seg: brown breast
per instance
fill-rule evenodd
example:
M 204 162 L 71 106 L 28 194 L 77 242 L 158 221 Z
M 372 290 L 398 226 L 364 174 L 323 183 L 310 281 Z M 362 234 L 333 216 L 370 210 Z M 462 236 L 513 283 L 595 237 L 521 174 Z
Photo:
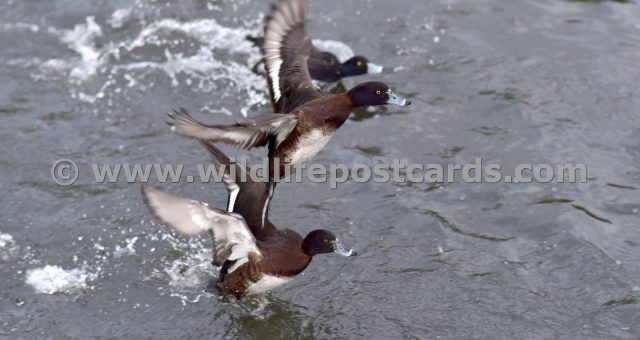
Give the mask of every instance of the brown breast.
M 299 115 L 299 121 L 296 127 L 280 145 L 273 155 L 270 170 L 270 175 L 273 179 L 273 161 L 275 158 L 279 159 L 279 170 L 280 176 L 284 176 L 287 172 L 285 168 L 291 164 L 297 164 L 311 159 L 324 147 L 336 130 L 345 122 L 352 110 L 352 106 L 351 102 L 346 94 L 338 94 L 317 99 L 305 104 L 293 113 Z M 293 173 L 294 168 L 288 172 Z

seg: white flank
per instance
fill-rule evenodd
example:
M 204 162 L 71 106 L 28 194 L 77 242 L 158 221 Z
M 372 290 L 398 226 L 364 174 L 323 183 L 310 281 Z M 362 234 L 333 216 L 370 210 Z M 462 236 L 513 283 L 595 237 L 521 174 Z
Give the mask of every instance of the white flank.
M 309 160 L 319 153 L 319 152 L 328 142 L 332 136 L 332 133 L 326 134 L 320 129 L 312 130 L 308 135 L 302 137 L 298 142 L 293 153 L 290 158 L 292 164 L 298 164 L 305 162 Z
M 260 280 L 250 285 L 247 289 L 247 295 L 261 294 L 262 293 L 268 291 L 285 284 L 289 281 L 289 278 L 282 277 L 269 275 L 263 275 Z

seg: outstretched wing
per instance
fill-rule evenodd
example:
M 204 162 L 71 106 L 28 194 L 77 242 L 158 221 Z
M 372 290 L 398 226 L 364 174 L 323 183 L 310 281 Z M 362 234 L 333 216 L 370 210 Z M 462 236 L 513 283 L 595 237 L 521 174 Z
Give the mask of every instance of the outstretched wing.
M 307 65 L 307 61 L 312 51 L 313 47 L 310 39 L 305 36 L 305 22 L 306 0 L 281 0 L 277 5 L 273 5 L 270 13 L 265 22 L 264 35 L 264 41 L 261 49 L 266 70 L 268 84 L 274 111 L 281 113 L 287 113 L 304 103 L 322 95 L 312 82 Z
M 254 253 L 261 259 L 262 255 L 256 244 L 256 240 L 240 215 L 228 212 L 198 201 L 171 195 L 148 186 L 142 186 L 142 193 L 146 203 L 154 215 L 162 222 L 181 234 L 187 236 L 192 236 L 207 231 L 213 231 L 213 240 L 214 264 L 220 266 L 226 261 L 236 261 L 228 272 L 231 272 L 249 261 L 249 254 Z
M 298 123 L 298 117 L 295 115 L 284 115 L 272 113 L 259 115 L 230 125 L 207 125 L 199 122 L 189 115 L 185 109 L 179 109 L 168 115 L 172 120 L 167 123 L 176 127 L 176 132 L 187 137 L 216 142 L 221 142 L 242 149 L 248 150 L 254 147 L 262 146 L 266 145 L 270 138 L 275 138 L 276 146 L 278 145 L 288 136 Z

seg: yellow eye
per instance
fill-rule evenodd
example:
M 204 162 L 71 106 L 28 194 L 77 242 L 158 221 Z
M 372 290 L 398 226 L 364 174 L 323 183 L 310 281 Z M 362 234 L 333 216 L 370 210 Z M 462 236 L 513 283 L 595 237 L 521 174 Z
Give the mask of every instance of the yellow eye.
M 363 66 L 363 62 L 361 61 L 357 61 L 356 63 L 357 67 L 362 67 Z
M 381 94 L 381 90 L 376 90 L 376 94 L 379 95 Z
M 323 242 L 325 245 L 329 243 L 330 242 L 326 239 L 324 239 Z

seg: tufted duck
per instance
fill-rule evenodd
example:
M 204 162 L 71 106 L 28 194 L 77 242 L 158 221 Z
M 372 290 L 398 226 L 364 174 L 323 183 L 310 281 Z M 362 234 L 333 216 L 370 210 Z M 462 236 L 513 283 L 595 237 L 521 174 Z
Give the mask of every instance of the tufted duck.
M 336 81 L 345 76 L 356 75 L 368 73 L 378 73 L 382 72 L 382 67 L 368 62 L 367 58 L 360 56 L 356 56 L 341 64 L 333 54 L 319 51 L 305 34 L 305 22 L 306 0 L 282 0 L 276 5 L 272 5 L 270 14 L 266 17 L 261 49 L 266 70 L 266 75 L 274 112 L 288 113 L 305 102 L 328 94 L 315 87 L 310 79 L 315 79 L 325 81 Z
M 324 82 L 335 82 L 345 77 L 369 74 L 382 73 L 383 67 L 370 62 L 366 57 L 358 55 L 354 56 L 341 63 L 337 56 L 330 52 L 320 50 L 316 46 L 312 46 L 311 54 L 307 62 L 310 75 L 312 79 Z M 277 5 L 273 4 L 271 7 L 270 13 L 266 18 L 266 22 L 265 29 L 272 25 L 271 30 L 282 28 L 281 33 L 287 32 L 288 26 L 291 22 L 301 23 L 303 31 L 304 26 L 306 7 L 306 0 L 281 0 Z M 249 36 L 247 36 L 247 39 L 263 49 L 264 47 L 265 39 Z
M 221 142 L 246 150 L 260 146 L 269 145 L 269 188 L 263 215 L 266 218 L 271 197 L 275 188 L 275 179 L 293 173 L 296 167 L 306 162 L 316 155 L 327 143 L 334 133 L 346 120 L 354 107 L 391 104 L 406 106 L 410 104 L 408 100 L 395 95 L 383 82 L 369 82 L 358 85 L 346 93 L 319 97 L 300 106 L 290 114 L 286 115 L 274 113 L 263 114 L 228 125 L 205 125 L 192 118 L 185 109 L 172 111 L 170 124 L 175 126 L 178 133 L 184 136 L 215 142 Z M 275 168 L 276 164 L 278 166 L 277 175 Z
M 296 232 L 289 229 L 277 229 L 268 219 L 263 229 L 261 215 L 267 187 L 262 183 L 240 180 L 247 170 L 232 161 L 211 143 L 201 142 L 209 151 L 220 168 L 224 168 L 224 180 L 229 193 L 228 210 L 224 211 L 205 203 L 171 195 L 150 187 L 142 186 L 142 192 L 146 203 L 157 218 L 181 234 L 189 236 L 208 231 L 212 240 L 213 264 L 221 267 L 216 287 L 222 294 L 230 294 L 240 299 L 248 295 L 258 294 L 283 284 L 306 268 L 315 254 L 335 253 L 345 256 L 356 256 L 355 251 L 346 249 L 332 232 L 325 230 L 313 230 L 304 239 Z
M 169 115 L 174 120 L 168 123 L 174 125 L 178 133 L 188 137 L 225 143 L 244 149 L 268 145 L 270 162 L 268 196 L 264 206 L 263 219 L 267 217 L 269 205 L 275 186 L 274 175 L 284 176 L 286 166 L 297 166 L 315 156 L 326 144 L 334 133 L 346 120 L 354 107 L 392 104 L 403 106 L 410 105 L 410 101 L 394 94 L 385 83 L 377 82 L 361 83 L 344 94 L 331 94 L 320 90 L 312 84 L 307 63 L 313 47 L 309 38 L 305 37 L 304 28 L 304 15 L 305 1 L 295 0 L 282 0 L 272 11 L 265 25 L 263 52 L 269 88 L 274 111 L 280 113 L 290 113 L 292 115 L 264 114 L 229 125 L 204 125 L 195 120 L 183 108 Z M 278 159 L 279 171 L 274 170 L 275 159 Z

